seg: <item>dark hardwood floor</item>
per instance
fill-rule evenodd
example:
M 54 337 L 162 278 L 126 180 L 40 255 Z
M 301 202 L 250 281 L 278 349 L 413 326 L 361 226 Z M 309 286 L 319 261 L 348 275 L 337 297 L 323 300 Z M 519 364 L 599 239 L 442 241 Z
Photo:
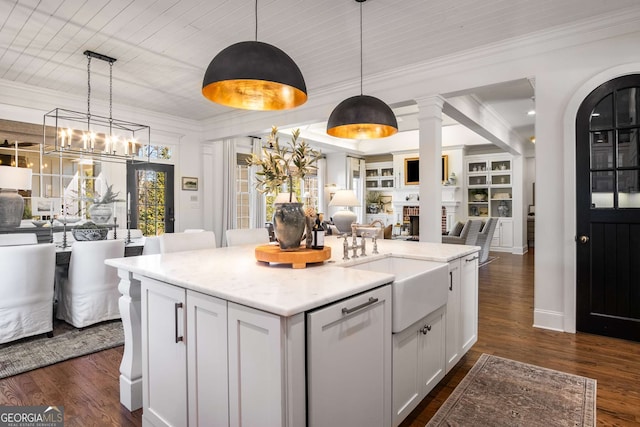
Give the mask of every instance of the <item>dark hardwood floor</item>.
M 533 328 L 533 269 L 534 257 L 532 252 L 524 256 L 494 253 L 498 258 L 487 266 L 480 268 L 479 293 L 479 340 L 473 348 L 403 423 L 403 427 L 423 427 L 473 365 L 482 352 L 597 379 L 597 425 L 616 426 L 640 425 L 640 343 L 585 334 L 569 334 Z M 131 413 L 119 404 L 119 365 L 123 348 L 119 347 L 0 380 L 0 405 L 63 405 L 65 410 L 65 426 L 141 426 L 141 410 Z
M 482 353 L 492 354 L 536 365 L 597 379 L 597 424 L 604 426 L 640 426 L 640 343 L 581 333 L 571 334 L 533 328 L 534 274 L 534 255 L 532 250 L 524 256 L 499 253 L 490 253 L 498 259 L 479 270 L 479 322 L 478 341 L 467 354 L 432 391 L 403 423 L 401 427 L 423 427 L 434 414 L 478 359 Z

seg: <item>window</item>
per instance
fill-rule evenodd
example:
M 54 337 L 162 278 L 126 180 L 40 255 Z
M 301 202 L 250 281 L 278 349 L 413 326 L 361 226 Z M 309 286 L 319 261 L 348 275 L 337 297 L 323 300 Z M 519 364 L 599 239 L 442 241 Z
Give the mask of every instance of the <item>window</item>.
M 236 228 L 243 229 L 251 228 L 250 207 L 249 167 L 247 163 L 247 159 L 250 155 L 238 153 L 237 156 L 236 175 L 235 179 L 236 185 Z

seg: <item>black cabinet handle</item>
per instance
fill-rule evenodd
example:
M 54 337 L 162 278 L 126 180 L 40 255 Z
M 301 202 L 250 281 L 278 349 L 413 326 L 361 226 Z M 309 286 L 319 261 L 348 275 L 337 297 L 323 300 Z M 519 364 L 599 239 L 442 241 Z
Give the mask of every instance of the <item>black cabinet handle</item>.
M 182 308 L 183 307 L 183 303 L 179 302 L 181 303 L 175 303 L 174 309 L 175 321 L 175 342 L 177 343 L 183 341 L 184 341 L 184 337 L 178 335 L 178 310 Z
M 449 289 L 451 291 L 453 290 L 453 286 L 452 271 L 449 271 L 450 280 L 450 284 Z

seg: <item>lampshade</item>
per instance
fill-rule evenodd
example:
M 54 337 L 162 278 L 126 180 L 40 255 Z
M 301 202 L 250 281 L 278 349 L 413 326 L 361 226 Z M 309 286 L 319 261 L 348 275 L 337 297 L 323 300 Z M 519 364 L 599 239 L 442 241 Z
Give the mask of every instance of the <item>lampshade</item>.
M 396 133 L 398 129 L 396 117 L 390 107 L 380 99 L 370 96 L 363 95 L 363 77 L 362 19 L 362 4 L 367 0 L 354 0 L 360 4 L 360 95 L 349 98 L 343 101 L 332 111 L 327 124 L 327 133 L 331 136 L 350 139 L 371 139 L 387 137 Z
M 205 73 L 202 90 L 203 96 L 212 101 L 230 107 L 252 110 L 280 110 L 294 108 L 306 102 L 307 98 L 306 84 L 300 70 L 294 61 L 284 52 L 275 46 L 257 41 L 244 41 L 232 45 L 219 52 L 210 63 Z
M 329 206 L 357 207 L 361 206 L 360 202 L 357 198 L 353 190 L 338 190 L 330 201 Z
M 396 133 L 398 129 L 397 120 L 391 108 L 385 103 L 379 99 L 372 96 L 364 95 L 359 95 L 347 99 L 341 102 L 332 112 L 329 118 L 327 126 L 327 133 L 332 136 L 336 137 L 352 139 L 370 139 L 387 137 Z
M 275 198 L 273 203 L 275 204 L 280 203 L 296 203 L 298 202 L 295 194 L 291 194 L 291 202 L 290 199 L 290 193 L 279 193 Z
M 32 170 L 28 168 L 24 168 L 7 166 L 0 166 L 0 188 L 4 189 L 21 190 L 31 190 L 32 186 Z

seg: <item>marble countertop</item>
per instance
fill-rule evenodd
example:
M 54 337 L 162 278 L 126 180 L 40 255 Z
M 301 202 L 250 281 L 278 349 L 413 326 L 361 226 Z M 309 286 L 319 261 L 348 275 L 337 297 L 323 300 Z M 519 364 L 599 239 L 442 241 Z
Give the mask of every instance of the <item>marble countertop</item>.
M 332 248 L 332 258 L 321 264 L 309 264 L 305 269 L 292 269 L 290 265 L 280 264 L 266 265 L 255 260 L 253 245 L 112 259 L 105 261 L 109 265 L 131 272 L 135 275 L 147 277 L 286 317 L 318 307 L 374 288 L 393 281 L 394 275 L 344 268 L 342 267 L 364 261 L 361 259 L 343 261 L 342 239 L 328 235 L 324 243 Z M 367 259 L 386 256 L 390 254 L 441 262 L 446 262 L 478 251 L 480 247 L 385 240 L 378 240 L 379 255 L 371 255 L 372 247 L 370 238 L 367 242 Z

